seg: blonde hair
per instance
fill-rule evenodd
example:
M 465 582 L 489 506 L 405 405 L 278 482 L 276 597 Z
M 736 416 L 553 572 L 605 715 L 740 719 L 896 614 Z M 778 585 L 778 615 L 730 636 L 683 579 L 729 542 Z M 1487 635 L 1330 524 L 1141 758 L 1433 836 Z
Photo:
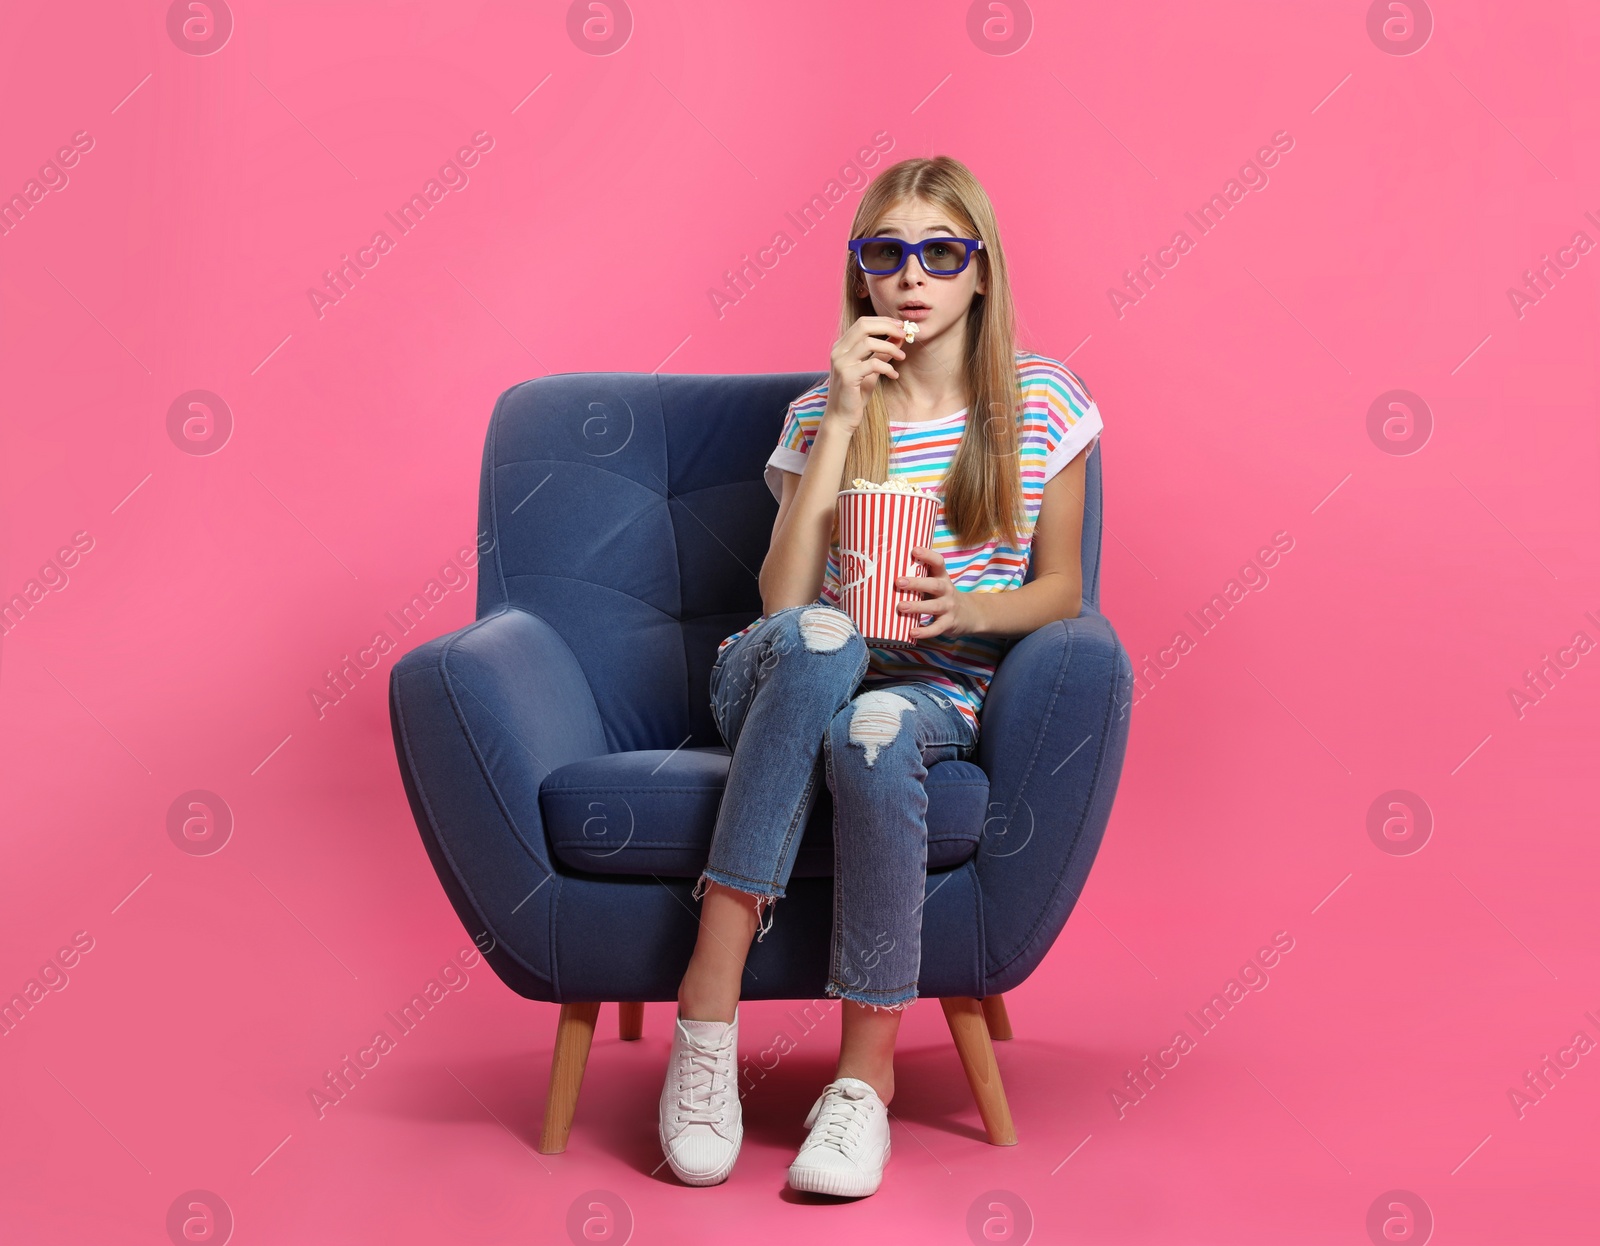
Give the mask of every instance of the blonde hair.
M 949 156 L 906 159 L 883 170 L 864 191 L 852 224 L 851 239 L 874 236 L 881 220 L 899 202 L 918 197 L 942 208 L 962 235 L 983 241 L 972 261 L 987 279 L 987 294 L 975 294 L 968 311 L 964 369 L 969 411 L 963 434 L 942 486 L 945 525 L 965 546 L 979 545 L 998 535 L 1015 548 L 1025 519 L 1017 443 L 1021 393 L 1015 350 L 1015 311 L 995 212 L 987 193 L 965 165 Z M 890 443 L 885 390 L 898 382 L 881 374 L 865 402 L 863 418 L 848 447 L 843 479 L 887 480 Z M 840 331 L 841 336 L 860 316 L 877 314 L 868 294 L 856 294 L 855 285 L 866 280 L 852 254 L 845 264 Z M 974 412 L 987 412 L 987 418 L 974 418 Z

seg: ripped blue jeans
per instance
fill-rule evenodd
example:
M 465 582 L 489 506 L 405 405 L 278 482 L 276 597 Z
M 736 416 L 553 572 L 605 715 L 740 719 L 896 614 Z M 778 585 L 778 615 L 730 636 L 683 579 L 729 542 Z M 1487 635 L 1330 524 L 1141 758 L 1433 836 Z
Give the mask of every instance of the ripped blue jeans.
M 927 858 L 927 768 L 947 759 L 969 760 L 976 752 L 975 730 L 943 690 L 928 681 L 898 680 L 859 690 L 871 656 L 865 641 L 844 610 L 821 604 L 785 608 L 767 617 L 720 654 L 709 677 L 713 715 L 732 756 L 708 859 L 693 894 L 700 899 L 709 880 L 755 896 L 757 918 L 767 911 L 758 939 L 771 927 L 773 903 L 783 896 L 823 776 L 833 797 L 835 858 L 832 957 L 826 994 L 872 1006 L 903 1009 L 917 998 Z

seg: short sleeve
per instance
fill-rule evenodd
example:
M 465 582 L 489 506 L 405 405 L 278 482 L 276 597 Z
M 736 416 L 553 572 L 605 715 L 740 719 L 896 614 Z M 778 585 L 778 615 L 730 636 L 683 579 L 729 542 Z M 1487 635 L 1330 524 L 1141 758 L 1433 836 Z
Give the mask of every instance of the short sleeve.
M 1044 478 L 1046 483 L 1081 453 L 1097 445 L 1103 426 L 1098 407 L 1079 377 L 1063 365 L 1058 365 L 1046 380 L 1048 407 L 1048 450 Z
M 788 471 L 798 474 L 803 473 L 807 455 L 817 427 L 818 413 L 803 411 L 801 399 L 797 399 L 789 405 L 776 447 L 770 455 L 764 470 L 764 477 L 775 499 L 782 501 L 782 477 L 779 471 Z

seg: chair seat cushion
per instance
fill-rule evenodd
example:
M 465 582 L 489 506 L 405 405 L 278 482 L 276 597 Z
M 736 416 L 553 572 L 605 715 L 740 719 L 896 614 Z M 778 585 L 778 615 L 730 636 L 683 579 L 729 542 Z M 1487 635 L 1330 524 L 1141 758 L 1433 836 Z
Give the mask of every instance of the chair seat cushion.
M 697 878 L 707 861 L 719 805 L 731 761 L 729 749 L 716 746 L 622 752 L 585 759 L 550 771 L 540 787 L 540 805 L 553 854 L 566 866 L 590 873 Z M 950 760 L 929 767 L 926 780 L 929 871 L 959 866 L 974 855 L 984 824 L 989 787 L 986 773 L 973 762 Z M 791 877 L 833 877 L 833 796 L 820 780 L 813 809 L 799 847 Z

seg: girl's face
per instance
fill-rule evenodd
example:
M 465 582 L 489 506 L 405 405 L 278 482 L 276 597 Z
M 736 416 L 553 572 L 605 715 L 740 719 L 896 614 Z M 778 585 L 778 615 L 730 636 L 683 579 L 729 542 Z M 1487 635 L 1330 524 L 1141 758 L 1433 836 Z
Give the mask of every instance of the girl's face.
M 856 270 L 857 291 L 870 297 L 875 315 L 919 321 L 917 337 L 907 351 L 927 342 L 954 325 L 963 324 L 974 295 L 987 293 L 982 273 L 982 252 L 976 253 L 962 272 L 951 276 L 929 275 L 915 256 L 907 256 L 905 264 L 896 273 L 880 276 Z M 920 198 L 896 203 L 881 219 L 873 234 L 900 238 L 910 242 L 938 236 L 972 237 L 945 209 Z

